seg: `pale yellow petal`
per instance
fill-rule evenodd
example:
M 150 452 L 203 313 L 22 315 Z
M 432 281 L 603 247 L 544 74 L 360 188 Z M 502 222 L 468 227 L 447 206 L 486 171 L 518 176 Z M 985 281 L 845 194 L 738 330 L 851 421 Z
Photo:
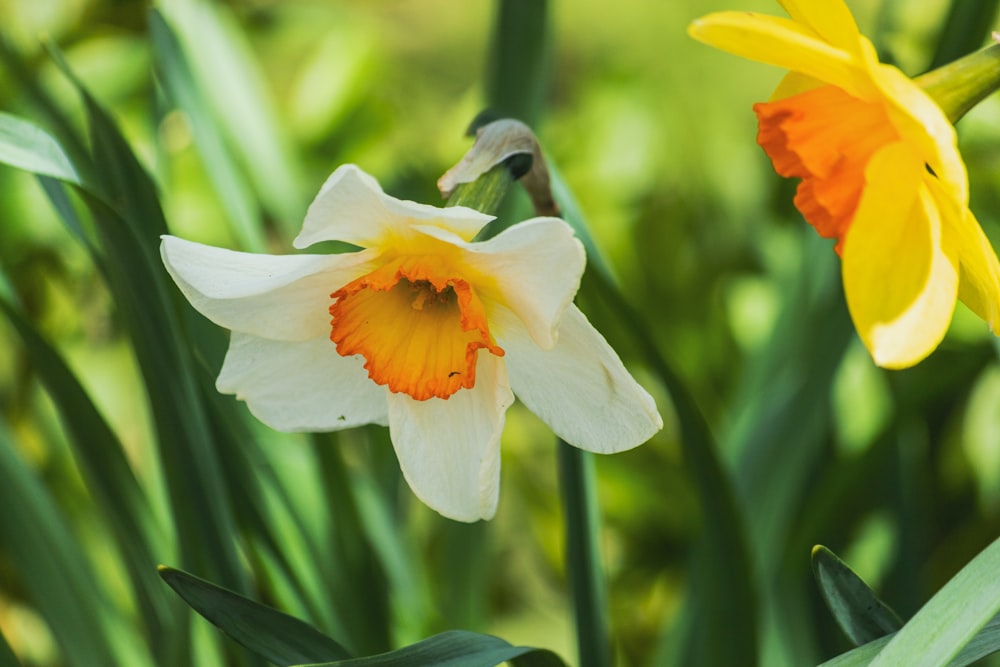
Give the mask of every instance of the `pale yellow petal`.
M 746 12 L 721 12 L 708 15 L 693 22 L 687 31 L 693 38 L 736 55 L 800 73 L 842 88 L 849 93 L 864 99 L 869 99 L 874 89 L 864 63 L 849 52 L 828 44 L 810 30 L 791 20 Z
M 942 340 L 950 323 L 958 293 L 958 264 L 956 248 L 942 235 L 942 223 L 929 190 L 924 184 L 925 170 L 922 159 L 906 143 L 898 142 L 883 149 L 873 157 L 866 171 L 867 186 L 843 246 L 843 278 L 848 307 L 859 334 L 877 364 L 889 368 L 904 368 L 914 365 L 930 354 Z
M 847 51 L 857 52 L 860 34 L 851 12 L 842 0 L 777 0 L 793 20 L 807 27 L 832 45 Z

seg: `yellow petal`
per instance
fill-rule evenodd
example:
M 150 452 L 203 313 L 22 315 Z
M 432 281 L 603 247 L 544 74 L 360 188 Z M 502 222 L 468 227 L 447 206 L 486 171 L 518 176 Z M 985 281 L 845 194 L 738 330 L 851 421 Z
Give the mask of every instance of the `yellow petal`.
M 1000 263 L 995 252 L 983 230 L 971 212 L 967 208 L 964 215 L 947 226 L 948 231 L 954 233 L 958 246 L 958 253 L 961 266 L 959 290 L 959 299 L 988 324 L 994 333 L 1000 334 Z
M 831 45 L 821 39 L 812 31 L 791 20 L 746 12 L 718 12 L 696 20 L 688 28 L 690 37 L 742 57 L 798 72 L 844 89 L 850 94 L 866 99 L 871 97 L 874 88 L 864 63 L 851 53 Z
M 851 222 L 865 186 L 865 170 L 873 154 L 899 138 L 886 113 L 884 104 L 866 102 L 848 94 L 836 86 L 823 85 L 776 101 L 753 105 L 759 121 L 758 143 L 770 157 L 777 173 L 783 176 L 803 178 L 795 198 L 795 205 L 822 237 L 842 239 Z
M 942 222 L 924 178 L 928 178 L 922 158 L 906 143 L 898 142 L 888 146 L 873 157 L 866 171 L 867 185 L 854 220 L 846 236 L 843 251 L 843 278 L 848 307 L 859 334 L 877 364 L 889 368 L 902 368 L 914 365 L 932 352 L 946 334 L 955 305 L 958 288 L 958 270 L 957 251 L 942 234 Z
M 768 100 L 774 101 L 797 95 L 827 84 L 813 77 L 802 74 L 798 72 L 789 72 L 783 78 Z
M 873 72 L 874 80 L 889 103 L 889 110 L 892 121 L 903 138 L 919 149 L 923 158 L 930 166 L 941 182 L 962 207 L 966 206 L 968 199 L 968 191 L 966 170 L 957 146 L 957 140 L 954 127 L 934 101 L 916 84 L 896 68 L 888 65 L 879 65 Z
M 857 52 L 860 34 L 851 12 L 842 0 L 778 0 L 781 5 L 793 20 L 807 27 L 832 45 L 850 52 Z

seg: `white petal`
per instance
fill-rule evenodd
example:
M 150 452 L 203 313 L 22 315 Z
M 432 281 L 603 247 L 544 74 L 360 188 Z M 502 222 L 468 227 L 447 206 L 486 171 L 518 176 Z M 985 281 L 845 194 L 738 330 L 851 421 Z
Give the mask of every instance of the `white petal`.
M 319 241 L 337 240 L 365 247 L 381 247 L 396 237 L 409 233 L 409 227 L 416 221 L 450 230 L 465 240 L 471 240 L 480 229 L 495 217 L 464 207 L 451 207 L 441 208 L 405 200 L 400 200 L 385 194 L 375 179 L 354 165 L 342 165 L 329 177 L 308 209 L 301 232 L 292 244 L 297 248 L 304 248 Z
M 495 514 L 499 491 L 500 461 L 500 439 L 507 409 L 513 401 L 502 359 L 480 351 L 475 388 L 461 390 L 447 399 L 433 398 L 419 402 L 404 394 L 388 394 L 390 435 L 404 476 L 416 496 L 433 509 L 451 519 L 468 522 L 491 518 Z
M 165 235 L 161 243 L 161 255 L 168 272 L 194 307 L 213 322 L 228 329 L 280 340 L 304 340 L 317 337 L 330 329 L 330 294 L 352 280 L 370 271 L 376 250 L 336 255 L 295 255 L 279 256 L 238 252 L 196 243 Z
M 294 342 L 269 340 L 234 331 L 216 386 L 219 392 L 235 394 L 238 399 L 246 401 L 251 413 L 263 423 L 279 431 L 332 431 L 371 423 L 387 425 L 386 390 L 369 379 L 361 357 L 343 357 L 336 352 L 335 345 L 326 337 Z
M 464 260 L 478 277 L 474 279 L 476 289 L 487 303 L 497 302 L 513 311 L 538 345 L 546 350 L 555 344 L 557 328 L 563 313 L 571 303 L 579 287 L 585 264 L 585 250 L 568 224 L 557 218 L 535 218 L 514 225 L 489 240 L 479 243 L 463 243 L 436 230 L 419 226 L 420 231 L 460 246 L 465 249 Z
M 612 453 L 629 449 L 645 442 L 664 425 L 653 399 L 630 375 L 613 349 L 575 306 L 570 306 L 563 317 L 556 346 L 550 350 L 541 350 L 525 335 L 497 340 L 507 352 L 505 358 L 512 386 L 518 398 L 553 429 L 556 434 L 570 444 L 596 453 Z

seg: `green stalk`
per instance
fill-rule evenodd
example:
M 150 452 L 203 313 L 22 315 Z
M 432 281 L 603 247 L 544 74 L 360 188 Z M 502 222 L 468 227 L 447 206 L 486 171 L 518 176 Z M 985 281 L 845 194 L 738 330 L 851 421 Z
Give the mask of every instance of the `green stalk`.
M 492 215 L 496 214 L 508 190 L 515 180 L 508 160 L 497 164 L 472 182 L 459 184 L 448 199 L 447 206 L 465 206 Z
M 597 543 L 599 520 L 592 456 L 560 440 L 558 454 L 560 483 L 566 516 L 566 563 L 574 609 L 580 667 L 603 667 L 611 665 L 610 635 L 606 610 L 606 591 Z M 542 110 L 549 79 L 548 70 L 550 36 L 549 27 L 549 3 L 545 0 L 498 0 L 487 73 L 486 96 L 490 108 L 496 115 L 516 118 L 530 125 L 535 123 Z M 481 188 L 484 198 L 489 197 L 489 206 L 472 206 L 488 213 L 495 213 L 501 201 L 491 193 L 496 189 L 505 189 L 510 183 L 499 185 L 495 179 L 503 180 L 504 175 L 494 173 L 501 170 L 514 181 L 512 173 L 522 174 L 527 170 L 508 164 L 506 169 L 493 168 L 475 183 L 456 191 L 449 204 L 466 203 L 467 189 L 474 187 Z M 499 229 L 495 222 L 485 228 L 480 237 L 485 238 Z
M 600 524 L 592 454 L 572 446 L 560 439 L 558 453 L 559 477 L 565 514 L 566 542 L 566 564 L 572 593 L 580 667 L 609 667 L 612 663 L 607 614 L 607 597 L 597 540 Z
M 566 563 L 574 609 L 580 667 L 606 667 L 611 665 L 610 636 L 606 611 L 606 591 L 597 543 L 599 516 L 592 459 L 589 454 L 558 440 L 559 477 L 566 517 Z M 489 214 L 496 214 L 509 187 L 525 170 L 522 155 L 517 155 L 497 164 L 474 181 L 458 185 L 447 202 L 449 206 L 464 205 Z M 476 237 L 479 241 L 492 235 L 491 223 Z
M 994 44 L 918 77 L 914 81 L 937 102 L 953 124 L 963 117 L 968 111 L 1000 87 L 1000 44 Z

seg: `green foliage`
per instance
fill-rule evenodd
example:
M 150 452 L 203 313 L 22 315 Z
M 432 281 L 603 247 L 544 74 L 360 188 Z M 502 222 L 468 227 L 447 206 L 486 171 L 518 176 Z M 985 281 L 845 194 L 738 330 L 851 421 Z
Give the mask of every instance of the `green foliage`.
M 57 142 L 43 130 L 29 122 L 6 113 L 0 113 L 0 150 L 5 164 L 37 174 L 49 176 L 73 183 L 79 183 L 79 178 L 73 166 Z
M 160 576 L 196 610 L 230 637 L 276 665 L 287 667 L 308 663 L 335 666 L 403 667 L 403 665 L 489 667 L 505 662 L 522 667 L 563 667 L 564 663 L 550 651 L 512 646 L 499 638 L 462 631 L 452 631 L 440 634 L 395 651 L 363 658 L 352 658 L 340 644 L 301 621 L 181 571 L 161 566 Z
M 1000 605 L 995 574 L 1000 546 L 999 540 L 994 542 L 968 564 L 911 619 L 899 629 L 824 663 L 821 667 L 833 667 L 895 665 L 946 665 L 950 667 L 963 667 L 1000 650 L 1000 616 L 996 615 Z M 818 573 L 824 571 L 830 574 L 818 574 L 822 585 L 832 599 L 831 608 L 846 631 L 848 626 L 853 628 L 852 639 L 860 635 L 859 628 L 889 627 L 899 620 L 870 592 L 860 591 L 866 586 L 841 561 L 827 551 L 818 550 L 815 559 Z
M 771 91 L 775 74 L 689 44 L 682 27 L 720 3 L 548 3 L 531 0 L 406 5 L 171 1 L 150 11 L 141 3 L 84 0 L 42 16 L 30 2 L 5 6 L 0 53 L 0 163 L 0 282 L 0 664 L 196 667 L 221 664 L 494 665 L 606 664 L 637 665 L 968 665 L 1000 648 L 998 569 L 997 375 L 1000 344 L 962 307 L 941 349 L 913 370 L 878 371 L 859 347 L 844 305 L 835 253 L 791 209 L 789 184 L 779 184 L 754 146 L 751 105 Z M 462 128 L 486 106 L 533 123 L 550 163 L 555 197 L 589 254 L 579 304 L 655 396 L 668 426 L 646 446 L 611 458 L 558 449 L 550 432 L 516 406 L 508 415 L 500 512 L 490 525 L 454 525 L 419 506 L 403 482 L 384 428 L 306 436 L 271 433 L 213 385 L 227 340 L 178 296 L 159 262 L 159 236 L 167 232 L 246 251 L 288 252 L 310 196 L 336 164 L 358 161 L 394 195 L 436 204 L 435 180 L 469 147 Z M 910 74 L 978 47 L 996 15 L 996 2 L 851 4 L 868 35 Z M 997 106 L 989 99 L 959 124 L 972 190 L 972 208 L 1000 248 Z M 215 632 L 156 577 L 157 562 L 179 563 L 160 574 L 189 605 L 250 651 Z M 516 196 L 501 209 L 500 225 L 530 215 Z M 557 456 L 562 456 L 564 501 L 557 492 Z
M 349 658 L 350 654 L 338 643 L 304 622 L 176 569 L 160 567 L 160 576 L 194 609 L 234 640 L 276 665 L 287 667 L 298 664 L 327 662 Z
M 899 630 L 903 624 L 898 615 L 875 594 L 856 573 L 826 547 L 818 546 L 813 549 L 812 564 L 817 583 L 824 600 L 843 631 L 855 645 L 862 645 Z
M 541 649 L 513 646 L 496 637 L 461 631 L 449 631 L 426 639 L 409 646 L 381 655 L 325 663 L 313 667 L 404 667 L 408 665 L 425 665 L 429 667 L 492 667 L 506 662 L 515 667 L 564 667 L 564 663 L 554 653 Z

